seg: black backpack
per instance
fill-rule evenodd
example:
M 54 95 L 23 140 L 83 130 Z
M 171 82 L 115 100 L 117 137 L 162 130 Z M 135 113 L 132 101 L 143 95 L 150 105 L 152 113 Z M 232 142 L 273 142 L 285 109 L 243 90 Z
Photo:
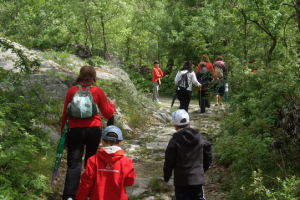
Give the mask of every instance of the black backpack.
M 188 72 L 184 74 L 181 76 L 181 78 L 178 83 L 178 88 L 179 86 L 180 90 L 185 90 L 189 87 L 188 80 Z

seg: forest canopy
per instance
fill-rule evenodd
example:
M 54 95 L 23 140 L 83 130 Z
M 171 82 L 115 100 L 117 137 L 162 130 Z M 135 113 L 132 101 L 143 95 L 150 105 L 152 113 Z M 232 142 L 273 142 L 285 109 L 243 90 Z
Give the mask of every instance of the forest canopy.
M 70 44 L 80 44 L 89 46 L 92 50 L 94 56 L 98 56 L 105 59 L 109 53 L 117 57 L 124 57 L 127 65 L 134 63 L 140 66 L 152 64 L 153 60 L 160 60 L 163 68 L 167 73 L 171 73 L 173 66 L 181 66 L 184 60 L 189 59 L 198 64 L 202 54 L 208 54 L 212 61 L 218 54 L 223 56 L 231 68 L 242 68 L 247 62 L 255 60 L 259 67 L 284 66 L 297 61 L 299 52 L 300 10 L 299 0 L 222 0 L 218 1 L 206 0 L 187 0 L 183 1 L 165 0 L 82 0 L 67 1 L 63 0 L 11 0 L 9 1 L 1 1 L 0 7 L 1 17 L 0 21 L 1 25 L 0 30 L 1 34 L 12 40 L 33 48 L 52 49 L 50 48 L 67 49 Z
M 90 65 L 95 66 L 106 63 L 109 57 L 121 58 L 124 68 L 137 88 L 148 92 L 152 90 L 152 72 L 142 75 L 139 70 L 144 66 L 152 68 L 154 60 L 159 60 L 164 75 L 160 92 L 166 94 L 174 94 L 174 78 L 178 69 L 182 67 L 185 60 L 191 60 L 195 67 L 199 62 L 203 54 L 208 55 L 212 64 L 217 56 L 222 56 L 229 70 L 229 98 L 230 108 L 221 126 L 222 131 L 215 141 L 216 158 L 231 169 L 233 173 L 231 185 L 224 189 L 230 193 L 229 199 L 294 199 L 299 193 L 299 163 L 299 130 L 293 126 L 285 129 L 279 125 L 281 121 L 299 122 L 300 92 L 299 84 L 300 50 L 300 0 L 121 0 L 0 0 L 0 36 L 21 44 L 27 47 L 43 51 L 54 51 L 63 56 L 68 56 L 68 53 L 76 53 L 74 46 L 81 45 L 90 49 L 90 54 L 85 57 Z M 4 107 L 0 113 L 0 131 L 15 119 L 14 111 L 20 108 L 11 108 L 7 102 L 19 99 L 7 93 L 1 93 Z M 3 190 L 9 195 L 14 186 L 22 189 L 14 195 L 25 194 L 23 187 L 15 186 L 8 176 L 2 179 L 7 182 Z M 28 117 L 27 122 L 14 125 L 7 133 L 15 133 L 14 129 L 19 130 L 19 126 L 29 130 L 25 125 L 32 120 Z M 35 184 L 33 197 L 39 195 L 40 190 L 47 191 L 47 186 Z M 31 155 L 40 148 L 42 153 L 50 147 L 37 144 L 37 149 L 27 151 Z M 43 182 L 45 177 L 34 175 L 31 179 Z M 3 81 L 7 72 L 0 69 L 0 80 Z M 29 137 L 28 142 L 33 145 L 38 138 Z M 18 105 L 32 113 L 33 107 Z M 14 167 L 7 175 L 14 174 L 19 169 Z M 9 116 L 10 112 L 12 119 L 4 119 L 5 114 Z M 23 130 L 16 133 L 24 136 Z M 14 182 L 19 182 L 24 177 L 20 177 Z M 8 166 L 11 160 L 1 166 Z M 22 116 L 17 116 L 22 122 Z M 256 73 L 249 72 L 257 69 Z

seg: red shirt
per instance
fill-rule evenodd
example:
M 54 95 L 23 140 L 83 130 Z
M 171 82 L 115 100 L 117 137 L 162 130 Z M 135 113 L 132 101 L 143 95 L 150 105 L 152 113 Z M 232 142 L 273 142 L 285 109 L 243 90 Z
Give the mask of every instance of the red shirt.
M 92 87 L 91 86 L 90 91 L 92 93 L 94 102 L 96 103 L 100 111 L 104 117 L 108 119 L 112 117 L 114 113 L 115 109 L 113 104 L 109 104 L 106 97 L 104 93 L 100 88 L 96 87 Z M 92 116 L 91 118 L 81 119 L 76 118 L 72 117 L 69 119 L 69 128 L 84 127 L 100 127 L 102 126 L 100 116 L 99 114 Z M 78 91 L 78 87 L 77 86 L 73 86 L 68 90 L 65 101 L 61 125 L 61 134 L 68 116 L 67 115 L 66 111 L 68 104 L 72 101 L 74 94 Z M 82 90 L 84 91 L 87 89 L 83 85 Z
M 211 71 L 214 78 L 215 79 L 217 79 L 218 78 L 214 70 L 212 63 L 206 62 L 206 68 Z M 200 64 L 200 62 L 197 67 L 197 69 L 195 73 L 196 73 L 201 69 Z M 198 91 L 201 90 L 205 90 L 201 88 L 202 89 L 198 89 Z
M 109 154 L 101 147 L 97 154 L 89 158 L 84 172 L 81 177 L 81 183 L 80 183 L 76 197 L 77 200 L 86 200 L 90 192 L 90 200 L 127 200 L 127 194 L 124 186 L 131 186 L 134 184 L 136 175 L 134 171 L 133 164 L 131 160 L 124 155 L 123 150 L 119 150 L 114 153 Z
M 206 68 L 211 71 L 214 78 L 215 79 L 217 79 L 218 78 L 214 70 L 212 63 L 206 62 Z M 197 69 L 195 73 L 196 73 L 201 69 L 200 64 L 200 62 L 197 67 Z
M 153 78 L 152 82 L 156 82 L 159 80 L 157 79 L 163 76 L 163 73 L 160 68 L 156 67 L 154 67 L 153 70 Z

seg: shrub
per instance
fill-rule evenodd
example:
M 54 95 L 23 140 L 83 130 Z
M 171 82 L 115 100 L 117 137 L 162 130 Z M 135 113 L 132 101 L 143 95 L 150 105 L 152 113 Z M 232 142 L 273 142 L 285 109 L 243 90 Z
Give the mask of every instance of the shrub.
M 274 67 L 273 69 L 260 69 L 255 73 L 245 74 L 242 72 L 235 72 L 235 76 L 230 80 L 229 85 L 231 89 L 229 94 L 231 98 L 229 113 L 224 120 L 221 126 L 222 132 L 217 139 L 215 149 L 219 157 L 221 162 L 228 164 L 232 168 L 235 175 L 232 182 L 233 189 L 231 194 L 233 198 L 246 199 L 248 198 L 244 192 L 239 189 L 242 184 L 247 185 L 251 182 L 250 177 L 253 170 L 261 169 L 267 172 L 269 176 L 276 177 L 282 177 L 288 172 L 292 172 L 295 168 L 292 163 L 288 166 L 282 166 L 283 162 L 278 162 L 278 154 L 272 148 L 271 143 L 275 138 L 280 136 L 275 124 L 279 110 L 286 107 L 295 97 L 300 95 L 299 86 L 298 70 L 295 66 L 291 65 L 281 72 Z M 267 180 L 265 184 L 268 186 L 276 183 L 271 180 Z

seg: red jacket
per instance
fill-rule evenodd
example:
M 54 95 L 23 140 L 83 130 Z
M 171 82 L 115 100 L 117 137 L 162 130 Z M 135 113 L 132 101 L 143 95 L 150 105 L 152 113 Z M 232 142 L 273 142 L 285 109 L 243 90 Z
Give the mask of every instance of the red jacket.
M 160 68 L 156 67 L 154 67 L 153 70 L 153 78 L 152 82 L 158 82 L 158 78 L 162 77 L 163 75 L 163 73 Z
M 112 117 L 114 113 L 115 109 L 113 104 L 109 104 L 106 97 L 104 93 L 100 88 L 96 87 L 91 87 L 90 90 L 93 96 L 94 102 L 97 104 L 100 111 L 104 117 L 108 119 Z M 97 126 L 101 127 L 101 122 L 100 115 L 98 114 L 91 117 L 92 118 L 83 119 L 79 119 L 72 117 L 69 120 L 69 128 L 84 127 L 97 127 Z M 67 115 L 66 111 L 68 104 L 72 101 L 74 94 L 78 91 L 78 87 L 77 86 L 73 86 L 68 90 L 65 101 L 61 125 L 61 134 L 68 116 Z M 83 90 L 84 92 L 87 88 L 83 86 Z
M 91 191 L 90 200 L 127 200 L 127 194 L 124 186 L 131 186 L 134 184 L 136 175 L 134 171 L 133 164 L 131 160 L 124 155 L 123 150 L 119 150 L 114 153 L 109 154 L 101 147 L 97 154 L 89 158 L 84 172 L 81 177 L 81 183 L 80 183 L 76 197 L 77 200 L 86 200 Z

